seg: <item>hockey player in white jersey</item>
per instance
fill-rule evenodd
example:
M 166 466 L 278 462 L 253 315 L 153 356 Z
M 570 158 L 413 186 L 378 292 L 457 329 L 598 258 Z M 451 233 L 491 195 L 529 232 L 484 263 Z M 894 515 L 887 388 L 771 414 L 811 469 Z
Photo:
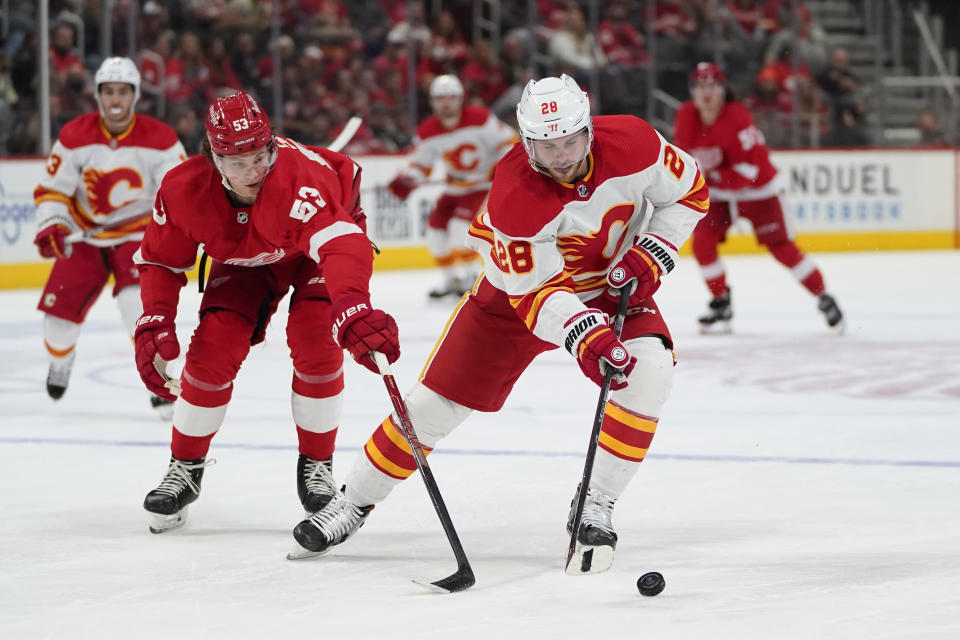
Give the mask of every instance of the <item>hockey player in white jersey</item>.
M 515 132 L 485 107 L 474 105 L 464 105 L 464 88 L 455 75 L 439 75 L 430 85 L 430 98 L 433 114 L 418 126 L 408 166 L 389 183 L 388 190 L 402 200 L 406 200 L 414 189 L 427 180 L 437 162 L 442 160 L 446 175 L 446 186 L 427 220 L 426 239 L 428 248 L 443 276 L 442 284 L 429 292 L 429 298 L 459 297 L 473 287 L 479 273 L 478 255 L 464 245 L 468 228 L 483 203 L 490 188 L 494 166 L 518 140 Z
M 597 573 L 611 566 L 617 538 L 612 522 L 613 506 L 634 476 L 651 443 L 672 382 L 673 340 L 652 296 L 677 263 L 677 253 L 709 206 L 706 184 L 694 159 L 662 138 L 650 125 L 635 116 L 591 116 L 588 96 L 566 75 L 529 82 L 516 109 L 523 145 L 516 145 L 498 164 L 485 213 L 481 212 L 470 229 L 470 242 L 483 255 L 485 271 L 476 288 L 457 307 L 417 383 L 406 398 L 412 424 L 425 451 L 431 450 L 473 411 L 499 411 L 517 378 L 539 353 L 562 346 L 570 353 L 586 376 L 600 385 L 606 368 L 615 370 L 581 522 L 576 534 L 576 557 L 583 559 L 589 551 L 593 562 L 571 562 L 575 573 Z M 293 530 L 299 548 L 291 557 L 321 553 L 347 539 L 361 526 L 373 508 L 418 467 L 394 414 L 382 422 L 347 475 L 343 493 Z M 619 339 L 607 321 L 616 311 L 619 288 L 630 287 L 629 310 Z
M 34 194 L 39 228 L 34 241 L 41 256 L 56 260 L 37 307 L 44 315 L 44 339 L 50 363 L 46 386 L 51 399 L 60 400 L 68 385 L 83 321 L 112 274 L 114 279 L 113 296 L 117 301 L 125 328 L 132 338 L 136 322 L 142 313 L 138 273 L 131 259 L 142 238 L 164 172 L 187 157 L 175 131 L 165 123 L 134 111 L 140 89 L 140 75 L 132 59 L 120 57 L 107 57 L 95 74 L 97 109 L 65 124 L 54 144 L 44 172 Z M 172 404 L 154 395 L 150 402 L 166 420 L 172 413 Z

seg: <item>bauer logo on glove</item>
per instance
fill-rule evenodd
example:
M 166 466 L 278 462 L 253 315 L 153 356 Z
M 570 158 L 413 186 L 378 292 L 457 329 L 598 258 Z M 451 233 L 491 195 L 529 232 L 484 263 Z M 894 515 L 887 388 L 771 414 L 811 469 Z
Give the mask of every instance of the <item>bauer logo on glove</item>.
M 370 311 L 369 305 L 365 303 L 359 303 L 343 310 L 334 320 L 332 324 L 331 331 L 332 335 L 335 340 L 338 339 L 339 332 L 341 327 L 347 324 L 347 319 L 365 310 Z

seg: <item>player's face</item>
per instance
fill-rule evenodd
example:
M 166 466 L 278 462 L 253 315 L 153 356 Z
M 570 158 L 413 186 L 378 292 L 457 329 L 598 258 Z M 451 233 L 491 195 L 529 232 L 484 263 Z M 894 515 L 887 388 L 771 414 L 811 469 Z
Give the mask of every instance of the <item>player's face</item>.
M 438 96 L 431 99 L 431 104 L 435 114 L 446 126 L 451 126 L 449 123 L 455 124 L 460 115 L 462 106 L 462 97 L 458 96 Z
M 691 86 L 691 96 L 695 106 L 701 114 L 701 117 L 709 118 L 713 117 L 719 112 L 724 100 L 724 89 L 722 85 L 712 81 L 700 81 Z
M 240 154 L 220 157 L 220 165 L 224 176 L 229 183 L 232 190 L 243 199 L 251 203 L 256 199 L 271 164 L 271 154 L 267 146 Z
M 535 162 L 542 166 L 555 180 L 567 183 L 572 183 L 583 176 L 586 171 L 587 146 L 589 141 L 588 133 L 585 129 L 580 132 L 559 138 L 547 140 L 534 140 L 532 144 Z
M 99 85 L 99 98 L 102 109 L 102 114 L 106 128 L 112 133 L 120 133 L 129 125 L 133 115 L 134 89 L 130 84 L 115 82 L 110 82 Z

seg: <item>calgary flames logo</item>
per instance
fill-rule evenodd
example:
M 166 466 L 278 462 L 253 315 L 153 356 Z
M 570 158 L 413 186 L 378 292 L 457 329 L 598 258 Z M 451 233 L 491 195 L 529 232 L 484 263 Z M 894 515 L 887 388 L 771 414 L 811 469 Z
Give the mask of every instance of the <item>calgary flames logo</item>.
M 602 280 L 613 256 L 617 254 L 624 242 L 624 232 L 635 208 L 634 203 L 617 205 L 609 209 L 602 218 L 600 229 L 595 232 L 584 235 L 575 234 L 566 236 L 560 236 L 557 241 L 557 245 L 564 257 L 567 271 L 577 280 L 581 281 L 592 276 Z
M 143 180 L 140 174 L 132 168 L 124 167 L 105 172 L 94 169 L 89 169 L 83 172 L 83 179 L 87 199 L 93 215 L 105 215 L 130 202 L 137 199 L 139 192 L 143 187 Z
M 464 172 L 473 170 L 479 165 L 479 158 L 477 152 L 477 147 L 471 143 L 464 143 L 451 150 L 448 151 L 443 154 L 445 160 L 455 171 Z

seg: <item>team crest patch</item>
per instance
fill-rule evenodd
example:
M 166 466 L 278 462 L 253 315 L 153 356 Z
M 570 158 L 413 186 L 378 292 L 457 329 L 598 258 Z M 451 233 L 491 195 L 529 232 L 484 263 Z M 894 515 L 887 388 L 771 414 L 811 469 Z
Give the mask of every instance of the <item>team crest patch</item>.
M 585 197 L 589 194 L 589 190 L 585 184 L 579 184 L 577 187 L 577 192 L 580 197 Z
M 245 211 L 240 211 L 237 215 L 237 219 L 238 223 L 242 224 L 246 224 L 248 221 L 248 213 Z

